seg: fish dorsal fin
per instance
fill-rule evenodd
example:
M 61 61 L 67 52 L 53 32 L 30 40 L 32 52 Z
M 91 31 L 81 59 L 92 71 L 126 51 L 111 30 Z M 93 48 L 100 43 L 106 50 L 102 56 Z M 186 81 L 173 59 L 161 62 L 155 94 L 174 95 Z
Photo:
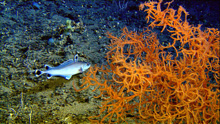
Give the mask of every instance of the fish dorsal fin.
M 77 53 L 74 57 L 74 62 L 78 62 L 78 55 Z
M 71 64 L 75 62 L 78 62 L 78 55 L 77 53 L 74 57 L 74 61 L 73 59 L 70 59 L 64 62 L 58 66 L 56 67 L 63 67 Z
M 68 65 L 74 63 L 74 60 L 72 59 L 70 59 L 64 62 L 58 66 L 56 67 L 63 67 Z

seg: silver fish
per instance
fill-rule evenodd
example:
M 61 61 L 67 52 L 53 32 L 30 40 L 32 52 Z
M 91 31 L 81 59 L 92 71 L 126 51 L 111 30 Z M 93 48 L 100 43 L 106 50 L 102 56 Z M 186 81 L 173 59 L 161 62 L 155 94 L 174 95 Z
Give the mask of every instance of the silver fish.
M 72 59 L 66 61 L 58 66 L 54 67 L 48 66 L 50 65 L 45 65 L 46 70 L 44 71 L 42 71 L 36 70 L 35 73 L 38 78 L 39 76 L 46 73 L 47 74 L 47 78 L 49 79 L 54 76 L 58 76 L 63 77 L 68 80 L 73 76 L 71 75 L 73 75 L 84 72 L 85 71 L 91 66 L 91 64 L 86 62 L 78 62 L 78 55 L 75 55 L 74 58 L 74 60 Z

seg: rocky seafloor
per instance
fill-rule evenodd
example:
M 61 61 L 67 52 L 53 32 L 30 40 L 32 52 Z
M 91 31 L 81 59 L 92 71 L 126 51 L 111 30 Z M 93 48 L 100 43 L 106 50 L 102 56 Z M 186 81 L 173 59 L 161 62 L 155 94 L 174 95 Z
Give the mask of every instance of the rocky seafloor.
M 121 29 L 126 26 L 129 30 L 138 31 L 147 26 L 144 12 L 139 12 L 138 5 L 144 1 L 132 0 L 62 0 L 52 1 L 48 0 L 28 1 L 24 0 L 12 1 L 0 1 L 0 28 L 1 32 L 0 37 L 1 42 L 0 61 L 0 91 L 1 97 L 0 108 L 0 122 L 3 123 L 89 123 L 88 116 L 98 114 L 98 106 L 101 100 L 92 98 L 96 93 L 90 89 L 80 92 L 73 91 L 72 81 L 80 81 L 84 74 L 74 75 L 69 81 L 61 77 L 54 77 L 48 80 L 45 74 L 37 78 L 34 73 L 36 69 L 43 70 L 45 64 L 56 66 L 69 59 L 73 59 L 75 54 L 79 54 L 79 60 L 89 62 L 93 65 L 96 64 L 101 65 L 106 64 L 105 55 L 108 50 L 106 47 L 111 41 L 106 36 L 106 31 L 116 35 L 120 35 Z M 219 28 L 219 14 L 216 7 L 212 7 L 213 3 L 189 3 L 190 1 L 179 3 L 181 1 L 176 1 L 172 7 L 176 8 L 181 4 L 185 5 L 186 10 L 192 13 L 189 17 L 189 21 L 196 24 L 201 23 L 205 27 L 212 27 Z M 161 39 L 166 36 L 160 36 Z

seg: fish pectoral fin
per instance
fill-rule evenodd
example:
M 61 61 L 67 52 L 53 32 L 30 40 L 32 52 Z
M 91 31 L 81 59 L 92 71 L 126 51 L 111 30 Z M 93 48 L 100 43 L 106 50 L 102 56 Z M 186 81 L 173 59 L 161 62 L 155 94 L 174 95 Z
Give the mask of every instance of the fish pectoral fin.
M 83 72 L 83 68 L 81 66 L 80 69 L 78 70 L 81 74 Z
M 64 75 L 65 79 L 69 80 L 72 76 L 73 75 L 66 75 L 65 77 Z

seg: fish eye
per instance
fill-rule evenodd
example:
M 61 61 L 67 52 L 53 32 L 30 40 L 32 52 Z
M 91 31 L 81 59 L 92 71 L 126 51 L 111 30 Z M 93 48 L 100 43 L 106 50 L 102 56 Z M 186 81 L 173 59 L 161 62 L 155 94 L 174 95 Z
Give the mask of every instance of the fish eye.
M 87 63 L 87 66 L 90 66 L 90 63 Z

